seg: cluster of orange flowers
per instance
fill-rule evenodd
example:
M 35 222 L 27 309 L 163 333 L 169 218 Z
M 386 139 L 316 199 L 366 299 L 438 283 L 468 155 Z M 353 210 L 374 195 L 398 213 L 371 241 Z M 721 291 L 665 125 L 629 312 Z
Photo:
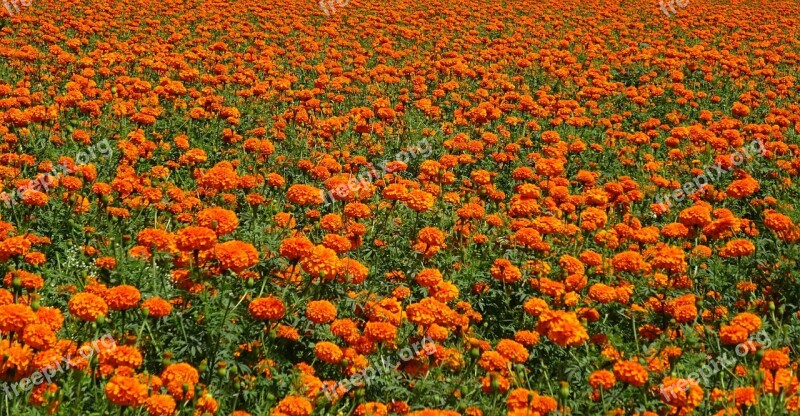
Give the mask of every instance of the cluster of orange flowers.
M 12 414 L 197 414 L 307 416 L 312 414 L 401 415 L 691 414 L 742 415 L 800 411 L 796 314 L 800 216 L 794 208 L 800 162 L 798 2 L 785 0 L 718 3 L 699 0 L 665 18 L 654 4 L 611 4 L 594 0 L 378 2 L 355 0 L 329 17 L 313 2 L 209 2 L 122 0 L 112 3 L 38 2 L 14 15 L 0 18 L 0 199 L 26 188 L 18 204 L 0 207 L 0 382 L 18 382 L 89 347 L 100 330 L 113 334 L 117 347 L 71 365 L 70 373 L 39 384 L 9 401 Z M 433 352 L 406 355 L 384 373 L 331 396 L 331 390 L 424 339 L 433 340 Z M 701 385 L 689 375 L 711 357 L 739 351 L 747 349 L 734 367 Z M 707 165 L 728 171 L 678 205 L 658 204 L 658 195 L 677 192 L 704 173 Z M 100 141 L 112 142 L 114 151 L 88 161 L 74 155 Z M 413 160 L 387 160 L 387 155 L 407 155 L 424 138 L 431 152 Z M 760 155 L 738 151 L 751 141 L 763 146 Z M 772 345 L 752 341 L 756 333 L 769 333 Z M 47 175 L 47 189 L 30 190 Z

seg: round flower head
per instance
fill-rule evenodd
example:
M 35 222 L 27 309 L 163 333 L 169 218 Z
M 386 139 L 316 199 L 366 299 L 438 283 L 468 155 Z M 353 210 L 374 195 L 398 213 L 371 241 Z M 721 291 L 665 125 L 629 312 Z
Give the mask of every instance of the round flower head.
M 211 207 L 203 210 L 197 213 L 196 218 L 197 225 L 214 230 L 218 236 L 220 236 L 232 233 L 238 226 L 239 220 L 235 212 L 225 209 L 217 207 Z
M 209 228 L 203 227 L 190 226 L 179 230 L 176 234 L 176 245 L 178 249 L 183 251 L 204 250 L 208 250 L 212 248 L 217 241 L 217 236 L 215 232 Z
M 253 300 L 250 304 L 248 308 L 250 314 L 253 318 L 264 321 L 273 321 L 280 320 L 285 313 L 286 309 L 284 304 L 280 299 L 272 297 L 266 297 L 264 298 L 258 298 Z
M 68 304 L 68 309 L 71 314 L 82 320 L 90 322 L 97 321 L 98 317 L 107 315 L 109 308 L 105 300 L 99 296 L 89 293 L 84 292 L 74 295 Z
M 311 321 L 317 324 L 323 324 L 331 322 L 336 318 L 337 312 L 336 307 L 330 302 L 323 300 L 317 301 L 310 301 L 306 308 L 306 317 Z
M 104 298 L 108 304 L 110 309 L 113 310 L 119 311 L 131 309 L 136 307 L 141 298 L 141 295 L 138 289 L 133 286 L 127 285 L 121 285 L 108 289 L 105 294 Z

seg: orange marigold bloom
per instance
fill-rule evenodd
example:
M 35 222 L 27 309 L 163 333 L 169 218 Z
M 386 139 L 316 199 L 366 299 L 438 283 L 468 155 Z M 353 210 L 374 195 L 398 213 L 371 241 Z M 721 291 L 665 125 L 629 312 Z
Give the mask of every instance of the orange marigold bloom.
M 161 375 L 161 379 L 166 387 L 169 394 L 174 398 L 181 401 L 185 400 L 189 400 L 194 397 L 194 385 L 198 383 L 199 379 L 199 375 L 196 369 L 187 363 L 178 363 L 167 366 Z M 184 385 L 188 385 L 189 388 L 184 390 Z
M 207 170 L 203 176 L 199 178 L 197 182 L 200 186 L 221 191 L 229 191 L 237 188 L 239 181 L 238 175 L 229 162 L 221 162 Z
M 413 278 L 417 283 L 424 287 L 432 287 L 438 285 L 443 279 L 441 272 L 437 269 L 423 269 Z
M 131 309 L 137 306 L 141 298 L 141 295 L 139 291 L 136 287 L 128 285 L 121 285 L 108 289 L 105 294 L 104 298 L 108 304 L 109 309 L 119 311 Z
M 649 376 L 647 370 L 642 365 L 635 361 L 631 360 L 627 361 L 618 361 L 613 367 L 613 371 L 616 378 L 635 387 L 640 387 L 645 384 Z
M 8 238 L 0 243 L 0 262 L 4 262 L 14 256 L 23 256 L 29 252 L 32 246 L 31 242 L 23 236 L 17 236 L 15 237 Z
M 169 233 L 163 230 L 150 228 L 140 231 L 135 240 L 142 246 L 148 249 L 154 249 L 162 251 L 168 251 L 173 242 L 173 236 Z
M 282 241 L 278 252 L 283 256 L 291 260 L 295 260 L 310 255 L 314 249 L 314 244 L 305 237 L 302 236 L 298 237 L 291 237 L 287 238 Z
M 337 254 L 341 254 L 351 250 L 352 247 L 351 240 L 346 237 L 335 234 L 326 234 L 323 239 L 322 245 L 330 249 L 334 250 Z
M 359 405 L 355 410 L 355 416 L 388 416 L 389 412 L 387 406 L 381 403 L 377 402 L 367 402 Z
M 39 323 L 47 325 L 52 331 L 57 332 L 63 327 L 64 317 L 61 311 L 58 309 L 50 307 L 41 307 L 35 312 Z
M 719 257 L 742 257 L 750 255 L 755 252 L 755 245 L 748 240 L 744 239 L 738 239 L 727 242 L 719 251 Z
M 99 268 L 110 270 L 115 269 L 117 263 L 115 258 L 108 256 L 103 257 L 95 259 L 95 266 Z
M 523 305 L 523 310 L 528 314 L 532 316 L 539 316 L 543 312 L 549 310 L 549 306 L 547 305 L 546 301 L 540 298 L 529 298 Z
M 323 195 L 323 191 L 320 189 L 310 185 L 300 184 L 291 185 L 287 192 L 287 199 L 293 204 L 302 206 L 311 205 L 319 205 L 324 202 Z
M 742 343 L 746 341 L 749 334 L 746 328 L 742 327 L 738 325 L 724 325 L 720 327 L 719 333 L 720 342 L 726 345 L 737 345 Z
M 701 205 L 696 205 L 682 210 L 679 214 L 679 222 L 687 227 L 696 226 L 703 227 L 712 222 L 711 211 L 707 206 Z
M 344 209 L 344 213 L 347 217 L 355 219 L 361 219 L 368 218 L 372 215 L 371 210 L 368 205 L 361 203 L 356 202 L 352 202 L 345 205 Z
M 345 281 L 355 285 L 363 283 L 366 279 L 369 273 L 369 269 L 358 261 L 347 258 L 342 258 L 339 264 L 339 281 Z
M 759 182 L 751 177 L 747 177 L 747 178 L 735 180 L 726 188 L 727 195 L 733 198 L 739 199 L 747 197 L 752 195 L 760 189 Z
M 599 389 L 601 388 L 607 390 L 613 387 L 616 383 L 616 379 L 613 373 L 607 370 L 599 370 L 594 372 L 589 376 L 588 380 L 591 387 L 595 389 Z
M 539 395 L 537 392 L 522 388 L 518 388 L 511 391 L 508 395 L 506 402 L 509 412 L 509 416 L 538 415 L 545 415 L 553 412 L 559 407 L 557 402 L 553 397 Z
M 291 416 L 309 416 L 313 410 L 312 404 L 304 397 L 296 396 L 287 396 L 278 403 L 274 409 L 273 414 Z
M 409 193 L 404 200 L 404 202 L 408 207 L 417 212 L 424 212 L 429 210 L 434 207 L 435 201 L 435 197 L 429 193 L 421 190 L 414 190 Z
M 331 322 L 336 318 L 337 313 L 337 309 L 331 302 L 324 300 L 319 300 L 317 301 L 311 301 L 307 304 L 305 315 L 311 321 L 317 324 L 323 324 Z
M 156 318 L 160 318 L 165 317 L 170 315 L 172 310 L 172 305 L 167 301 L 159 297 L 153 297 L 144 301 L 141 305 L 141 309 L 147 311 L 146 315 L 150 317 Z
M 540 336 L 538 332 L 525 330 L 516 331 L 514 339 L 521 344 L 527 347 L 534 346 L 538 344 L 540 340 Z
M 249 305 L 248 310 L 251 316 L 256 319 L 264 321 L 271 320 L 273 321 L 282 319 L 286 311 L 285 305 L 280 299 L 273 297 L 267 297 L 263 298 L 256 298 Z
M 364 335 L 375 342 L 391 342 L 395 340 L 397 336 L 397 327 L 387 322 L 367 322 L 364 331 Z
M 24 288 L 30 291 L 39 290 L 44 286 L 44 280 L 40 275 L 22 270 L 16 270 L 6 274 L 3 281 L 6 286 L 11 287 L 14 282 L 16 282 Z
M 794 224 L 790 217 L 780 213 L 770 210 L 765 212 L 764 224 L 771 230 L 777 233 L 785 233 L 790 231 L 794 226 Z
M 107 315 L 109 307 L 104 299 L 96 295 L 89 293 L 83 292 L 74 295 L 68 303 L 68 309 L 71 314 L 85 321 L 92 322 L 96 321 L 98 317 Z
M 215 414 L 219 407 L 217 402 L 210 394 L 206 393 L 198 399 L 195 406 L 196 411 L 195 412 L 196 415 Z
M 760 367 L 769 370 L 777 370 L 785 368 L 790 364 L 790 359 L 788 355 L 782 351 L 769 349 L 765 351 L 763 356 L 761 360 Z
M 232 232 L 239 226 L 239 220 L 235 212 L 225 209 L 217 207 L 211 207 L 203 210 L 197 213 L 196 217 L 198 226 L 206 227 L 215 231 L 218 236 L 221 236 Z
M 516 363 L 524 363 L 528 358 L 529 354 L 525 346 L 515 341 L 507 339 L 502 339 L 497 345 L 495 349 L 499 353 L 504 357 Z
M 117 406 L 137 406 L 141 404 L 147 399 L 148 393 L 147 385 L 141 384 L 135 377 L 113 376 L 105 386 L 105 393 L 108 399 Z
M 29 264 L 36 266 L 40 266 L 44 264 L 47 259 L 44 253 L 38 252 L 30 252 L 24 256 L 24 261 Z
M 212 230 L 205 227 L 190 226 L 177 231 L 175 241 L 178 249 L 183 251 L 204 250 L 208 250 L 214 247 L 217 242 L 217 234 Z
M 755 387 L 738 387 L 734 389 L 732 395 L 732 399 L 737 407 L 753 406 L 757 402 Z
M 232 270 L 237 273 L 254 266 L 259 263 L 259 251 L 252 245 L 238 240 L 234 240 L 218 244 L 214 248 L 214 253 L 222 268 Z
M 496 351 L 484 351 L 481 355 L 478 361 L 478 365 L 486 371 L 489 372 L 495 372 L 506 371 L 510 365 L 507 359 L 503 355 Z
M 691 379 L 675 378 L 667 376 L 662 381 L 662 385 L 660 388 L 660 397 L 663 402 L 673 408 L 678 408 L 687 411 L 687 414 L 701 402 L 703 397 L 703 391 L 696 381 Z
M 612 265 L 616 271 L 622 271 L 634 273 L 638 273 L 644 269 L 646 265 L 640 253 L 632 251 L 626 251 L 616 254 L 612 259 Z
M 577 346 L 582 344 L 589 339 L 588 334 L 585 329 L 578 320 L 576 314 L 573 312 L 546 310 L 541 313 L 539 317 L 539 321 L 536 328 L 539 333 L 545 334 L 556 344 L 562 346 Z
M 333 343 L 325 341 L 316 343 L 314 348 L 314 352 L 316 357 L 322 361 L 331 364 L 335 364 L 340 363 L 343 357 L 343 353 L 340 347 Z
M 518 267 L 514 266 L 511 262 L 505 259 L 496 259 L 490 269 L 490 274 L 496 279 L 504 283 L 512 284 L 518 281 L 522 278 L 522 274 Z
M 589 289 L 588 294 L 590 298 L 600 303 L 605 304 L 613 302 L 616 300 L 616 292 L 614 288 L 601 283 L 593 284 Z
M 744 312 L 737 315 L 731 320 L 730 324 L 740 326 L 746 329 L 750 333 L 754 332 L 761 328 L 762 320 L 756 315 L 748 312 Z
M 0 306 L 14 303 L 14 297 L 12 293 L 5 289 L 0 288 Z
M 56 343 L 57 339 L 54 331 L 48 326 L 48 325 L 35 323 L 25 326 L 22 337 L 23 342 L 27 345 L 37 350 L 46 350 Z
M 315 278 L 322 278 L 326 280 L 331 280 L 336 277 L 340 260 L 337 256 L 336 252 L 322 245 L 319 245 L 314 247 L 310 254 L 302 259 L 300 263 L 303 270 Z
M 144 406 L 150 416 L 173 416 L 176 412 L 176 403 L 172 396 L 164 394 L 158 394 L 150 397 L 145 401 Z

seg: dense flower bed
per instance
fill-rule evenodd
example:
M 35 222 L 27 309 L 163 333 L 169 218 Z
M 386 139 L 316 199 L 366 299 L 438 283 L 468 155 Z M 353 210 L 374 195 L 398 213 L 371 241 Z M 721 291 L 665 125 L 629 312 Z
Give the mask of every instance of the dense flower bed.
M 409 415 L 773 415 L 798 413 L 799 316 L 797 177 L 800 168 L 798 84 L 800 3 L 789 0 L 678 3 L 555 0 L 373 1 L 255 1 L 35 0 L 0 17 L 0 368 L 0 415 Z

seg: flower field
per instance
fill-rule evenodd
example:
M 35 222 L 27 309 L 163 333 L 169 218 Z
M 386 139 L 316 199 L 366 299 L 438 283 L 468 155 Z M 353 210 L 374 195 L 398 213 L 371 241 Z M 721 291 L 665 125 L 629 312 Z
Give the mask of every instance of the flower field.
M 800 413 L 800 317 L 798 175 L 800 168 L 800 3 L 793 0 L 672 1 L 548 0 L 315 1 L 123 0 L 4 1 L 0 14 L 0 416 L 37 415 L 425 416 L 646 415 L 787 415 Z

